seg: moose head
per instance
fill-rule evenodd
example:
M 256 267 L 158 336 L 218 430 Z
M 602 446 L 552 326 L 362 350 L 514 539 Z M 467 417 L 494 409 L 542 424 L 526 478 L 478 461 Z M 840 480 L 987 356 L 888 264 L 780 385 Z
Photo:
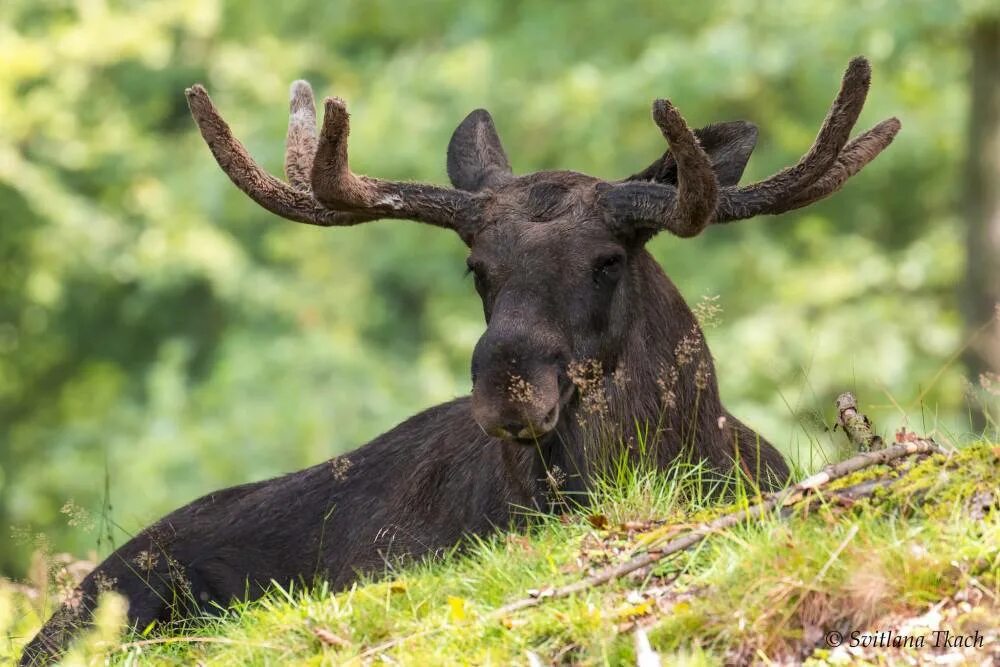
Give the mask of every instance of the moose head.
M 474 110 L 456 129 L 447 150 L 447 171 L 454 188 L 379 179 L 353 174 L 348 165 L 349 117 L 343 100 L 327 97 L 318 134 L 312 91 L 302 80 L 292 85 L 285 165 L 287 183 L 266 173 L 235 138 L 200 85 L 186 91 L 192 113 L 219 165 L 239 188 L 267 210 L 291 220 L 321 226 L 347 226 L 382 218 L 409 219 L 454 230 L 469 248 L 468 266 L 482 301 L 487 327 L 472 356 L 472 416 L 486 433 L 509 441 L 534 442 L 553 431 L 575 391 L 568 370 L 573 360 L 594 359 L 605 369 L 616 369 L 634 319 L 642 314 L 651 261 L 643 245 L 661 231 L 692 238 L 711 225 L 804 207 L 836 191 L 889 144 L 900 127 L 896 118 L 887 119 L 853 140 L 847 141 L 864 103 L 870 80 L 870 65 L 860 57 L 849 64 L 839 92 L 810 150 L 797 164 L 747 187 L 737 185 L 758 137 L 755 125 L 745 122 L 718 123 L 692 131 L 670 101 L 655 100 L 651 114 L 670 148 L 649 167 L 624 180 L 612 182 L 570 171 L 550 171 L 514 176 L 489 112 Z

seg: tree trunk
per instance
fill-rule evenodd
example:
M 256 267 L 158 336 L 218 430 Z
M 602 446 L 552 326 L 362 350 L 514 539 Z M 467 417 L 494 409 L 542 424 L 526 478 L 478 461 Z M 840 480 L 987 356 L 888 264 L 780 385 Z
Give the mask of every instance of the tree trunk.
M 973 25 L 969 38 L 972 59 L 970 83 L 971 94 L 967 172 L 965 178 L 965 213 L 967 221 L 967 268 L 963 299 L 966 323 L 970 331 L 977 331 L 992 319 L 992 323 L 974 339 L 966 355 L 966 362 L 974 385 L 985 373 L 986 381 L 1000 382 L 1000 296 L 1000 18 L 986 18 Z

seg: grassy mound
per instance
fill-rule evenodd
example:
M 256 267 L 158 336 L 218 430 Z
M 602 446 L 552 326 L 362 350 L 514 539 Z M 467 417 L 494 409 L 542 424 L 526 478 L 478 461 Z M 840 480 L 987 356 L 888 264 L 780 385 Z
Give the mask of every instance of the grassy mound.
M 235 665 L 252 664 L 334 664 L 379 662 L 407 664 L 635 664 L 645 638 L 665 664 L 707 664 L 782 661 L 841 664 L 858 659 L 892 665 L 905 659 L 981 663 L 1000 660 L 1000 447 L 983 443 L 953 453 L 872 468 L 835 483 L 831 488 L 844 488 L 875 477 L 896 476 L 900 479 L 866 499 L 848 500 L 830 493 L 708 538 L 698 546 L 610 584 L 508 615 L 495 613 L 504 604 L 528 595 L 545 596 L 551 589 L 643 551 L 654 539 L 680 532 L 704 519 L 748 506 L 756 498 L 744 489 L 729 490 L 725 499 L 704 489 L 697 469 L 679 469 L 667 474 L 623 468 L 597 492 L 590 508 L 537 519 L 527 533 L 500 535 L 431 561 L 391 569 L 384 575 L 333 595 L 321 586 L 311 590 L 277 590 L 262 600 L 183 627 L 154 628 L 123 643 L 119 636 L 122 603 L 111 600 L 102 608 L 100 626 L 68 659 L 79 663 L 107 651 L 114 663 Z M 12 657 L 40 621 L 26 597 L 8 585 L 0 591 L 0 624 L 9 639 L 0 651 Z

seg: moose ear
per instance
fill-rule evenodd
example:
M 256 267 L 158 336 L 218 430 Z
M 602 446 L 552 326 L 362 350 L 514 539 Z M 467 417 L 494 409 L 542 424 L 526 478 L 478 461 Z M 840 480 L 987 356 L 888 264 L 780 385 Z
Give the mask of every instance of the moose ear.
M 738 183 L 756 143 L 758 132 L 755 125 L 746 121 L 732 121 L 712 124 L 702 128 L 694 130 L 694 134 L 710 160 L 720 186 L 732 186 Z M 627 181 L 650 181 L 672 185 L 677 185 L 677 165 L 669 149 L 663 156 L 644 170 L 624 180 Z
M 468 115 L 453 133 L 447 152 L 447 171 L 453 186 L 459 189 L 472 192 L 495 187 L 512 178 L 513 174 L 506 154 L 502 146 L 491 116 L 485 109 L 477 109 Z

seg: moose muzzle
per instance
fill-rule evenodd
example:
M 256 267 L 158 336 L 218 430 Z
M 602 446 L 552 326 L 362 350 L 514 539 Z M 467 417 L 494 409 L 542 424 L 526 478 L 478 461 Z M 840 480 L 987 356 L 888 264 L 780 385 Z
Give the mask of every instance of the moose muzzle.
M 472 362 L 473 380 L 472 411 L 475 420 L 485 432 L 494 437 L 526 443 L 533 443 L 553 430 L 558 422 L 564 397 L 561 388 L 566 354 L 556 335 L 540 334 L 538 328 L 522 326 L 504 327 L 494 321 L 476 347 Z M 533 332 L 531 336 L 520 334 L 524 330 Z

